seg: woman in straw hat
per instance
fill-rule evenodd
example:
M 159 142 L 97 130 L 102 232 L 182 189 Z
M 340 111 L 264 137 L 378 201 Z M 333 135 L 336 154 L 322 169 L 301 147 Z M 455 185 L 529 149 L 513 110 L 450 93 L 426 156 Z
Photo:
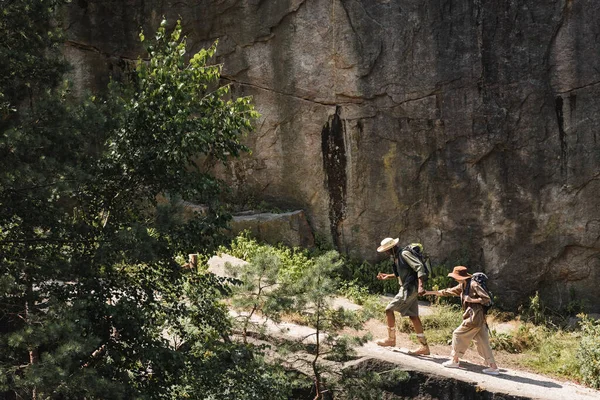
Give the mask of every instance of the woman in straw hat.
M 494 358 L 489 341 L 488 329 L 483 305 L 488 305 L 491 301 L 486 291 L 474 280 L 470 279 L 471 275 L 467 273 L 467 268 L 463 266 L 456 266 L 448 276 L 453 278 L 459 283 L 454 287 L 437 291 L 426 291 L 425 295 L 450 296 L 460 296 L 463 309 L 463 320 L 460 326 L 454 330 L 452 342 L 452 359 L 445 362 L 441 365 L 448 368 L 460 368 L 460 358 L 466 351 L 472 340 L 475 342 L 478 353 L 484 359 L 487 366 L 482 372 L 492 375 L 499 375 L 499 370 Z M 468 295 L 464 295 L 467 285 L 470 285 Z
M 393 274 L 378 273 L 377 279 L 384 280 L 397 278 L 399 282 L 400 286 L 399 292 L 387 306 L 385 311 L 388 330 L 388 338 L 378 341 L 377 344 L 384 347 L 392 347 L 396 345 L 395 319 L 394 311 L 399 312 L 401 316 L 408 316 L 414 328 L 419 342 L 421 346 L 417 349 L 408 353 L 414 355 L 430 355 L 430 350 L 425 337 L 421 321 L 418 314 L 418 295 L 425 293 L 423 285 L 423 279 L 426 275 L 425 268 L 419 259 L 414 256 L 410 251 L 404 250 L 398 247 L 399 238 L 384 238 L 377 250 L 378 252 L 388 254 L 393 260 Z

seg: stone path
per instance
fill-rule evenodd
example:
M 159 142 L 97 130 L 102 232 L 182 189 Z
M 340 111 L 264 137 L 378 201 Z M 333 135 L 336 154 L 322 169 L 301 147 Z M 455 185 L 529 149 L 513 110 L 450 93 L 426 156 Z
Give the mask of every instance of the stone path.
M 401 349 L 393 350 L 381 348 L 373 342 L 369 342 L 364 346 L 357 349 L 358 355 L 382 359 L 397 364 L 406 370 L 415 370 L 434 375 L 465 381 L 493 393 L 505 394 L 525 397 L 533 399 L 564 400 L 585 400 L 600 399 L 600 392 L 568 382 L 561 382 L 544 376 L 521 371 L 505 369 L 501 368 L 501 374 L 497 376 L 490 376 L 482 373 L 482 366 L 461 362 L 461 369 L 450 369 L 443 367 L 441 363 L 448 360 L 447 356 L 434 355 L 421 357 L 417 357 L 402 353 Z
M 441 365 L 444 361 L 448 360 L 448 356 L 434 355 L 423 357 L 410 356 L 398 348 L 393 349 L 379 347 L 374 342 L 370 342 L 365 345 L 356 349 L 358 356 L 364 359 L 375 358 L 396 364 L 399 368 L 409 371 L 417 371 L 436 376 L 463 381 L 487 391 L 493 393 L 524 397 L 534 399 L 561 400 L 600 400 L 600 392 L 569 382 L 560 381 L 544 376 L 523 371 L 501 368 L 501 374 L 497 376 L 490 376 L 482 373 L 483 366 L 461 361 L 461 369 L 448 369 Z M 297 340 L 308 337 L 314 341 L 314 330 L 309 327 L 286 322 L 277 324 L 259 317 L 253 317 L 253 322 L 264 326 L 269 335 L 280 337 L 291 340 Z M 215 272 L 223 271 L 222 266 L 225 262 L 235 263 L 244 261 L 228 256 L 222 258 L 213 257 L 209 263 L 213 263 L 210 269 Z M 356 305 L 343 298 L 337 298 L 335 304 L 349 309 L 357 309 Z
M 435 355 L 419 357 L 406 354 L 406 349 L 396 348 L 392 349 L 379 347 L 372 341 L 361 347 L 356 348 L 357 354 L 360 358 L 374 358 L 394 363 L 402 370 L 415 371 L 441 377 L 460 380 L 492 393 L 524 397 L 534 399 L 561 400 L 600 400 L 600 392 L 573 383 L 560 381 L 540 375 L 527 372 L 501 368 L 501 374 L 497 376 L 490 376 L 482 373 L 483 366 L 461 361 L 461 369 L 448 369 L 441 365 L 449 356 Z M 278 324 L 255 317 L 253 321 L 264 325 L 270 335 L 291 340 L 297 340 L 308 337 L 305 342 L 311 342 L 315 340 L 314 330 L 306 326 L 302 326 L 287 322 Z

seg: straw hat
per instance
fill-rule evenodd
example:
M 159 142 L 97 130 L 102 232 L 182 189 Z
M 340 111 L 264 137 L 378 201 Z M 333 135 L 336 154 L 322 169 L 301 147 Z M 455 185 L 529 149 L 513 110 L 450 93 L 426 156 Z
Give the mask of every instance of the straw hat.
M 394 238 L 396 239 L 390 238 L 386 238 L 381 241 L 381 245 L 377 248 L 377 252 L 384 252 L 392 248 L 398 244 L 399 240 L 399 238 Z
M 448 274 L 448 276 L 460 281 L 461 280 L 465 280 L 471 277 L 471 275 L 467 273 L 467 267 L 463 266 L 455 266 L 452 272 Z

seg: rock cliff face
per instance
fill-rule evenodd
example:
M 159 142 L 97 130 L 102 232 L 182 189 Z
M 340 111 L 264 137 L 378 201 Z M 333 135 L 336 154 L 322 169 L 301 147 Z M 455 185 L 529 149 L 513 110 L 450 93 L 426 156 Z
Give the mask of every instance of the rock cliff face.
M 65 10 L 69 33 L 67 55 L 76 65 L 73 74 L 82 87 L 100 87 L 107 79 L 109 70 L 116 74 L 141 52 L 136 38 L 140 27 L 152 33 L 163 15 L 173 22 L 181 16 L 193 51 L 219 38 L 219 61 L 224 63 L 224 80 L 233 83 L 236 95 L 252 95 L 262 116 L 255 132 L 247 138 L 254 154 L 233 162 L 218 172 L 244 194 L 285 206 L 305 208 L 314 230 L 349 255 L 375 260 L 377 243 L 385 236 L 399 236 L 402 242 L 422 241 L 435 260 L 465 264 L 488 273 L 502 302 L 513 306 L 538 290 L 553 306 L 566 306 L 571 299 L 586 299 L 591 311 L 600 311 L 600 124 L 600 9 L 594 0 L 445 0 L 76 0 Z

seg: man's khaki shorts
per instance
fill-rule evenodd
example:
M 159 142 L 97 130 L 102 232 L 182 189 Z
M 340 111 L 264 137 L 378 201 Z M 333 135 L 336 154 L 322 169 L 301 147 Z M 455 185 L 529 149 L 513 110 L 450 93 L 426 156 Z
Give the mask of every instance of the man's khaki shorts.
M 409 287 L 407 290 L 401 287 L 398 293 L 390 303 L 386 306 L 386 311 L 391 310 L 398 312 L 401 316 L 405 316 L 409 317 L 414 316 L 418 316 L 418 291 L 416 287 Z

